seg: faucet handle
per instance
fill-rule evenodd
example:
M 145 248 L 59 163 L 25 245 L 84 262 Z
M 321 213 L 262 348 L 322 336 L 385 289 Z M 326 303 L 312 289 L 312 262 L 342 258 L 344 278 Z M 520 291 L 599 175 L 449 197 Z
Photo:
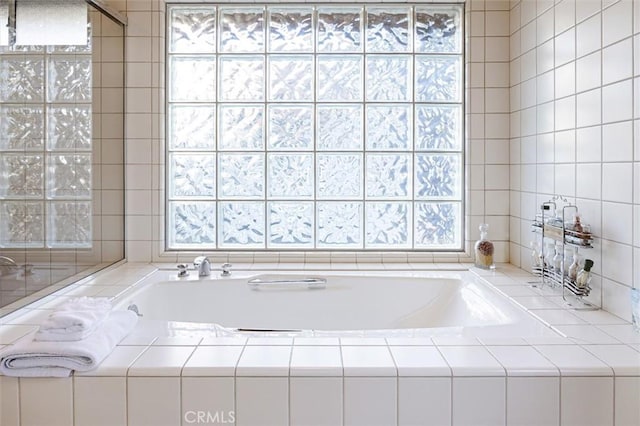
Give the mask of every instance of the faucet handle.
M 221 276 L 227 277 L 226 276 L 231 276 L 231 272 L 232 264 L 228 263 L 225 263 L 221 265 L 221 271 L 222 269 Z
M 184 264 L 179 264 L 177 265 L 178 271 L 178 277 L 183 277 L 188 276 L 188 265 Z

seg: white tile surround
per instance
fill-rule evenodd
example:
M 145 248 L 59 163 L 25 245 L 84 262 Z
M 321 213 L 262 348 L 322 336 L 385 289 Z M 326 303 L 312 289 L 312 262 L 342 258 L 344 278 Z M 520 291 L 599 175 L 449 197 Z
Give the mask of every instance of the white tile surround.
M 385 263 L 390 262 L 433 262 L 470 261 L 469 248 L 477 236 L 477 226 L 484 221 L 490 224 L 490 236 L 496 244 L 495 260 L 529 268 L 530 225 L 539 204 L 557 193 L 576 203 L 597 237 L 595 249 L 584 254 L 596 260 L 593 300 L 617 315 L 629 320 L 628 291 L 640 278 L 640 105 L 639 97 L 640 0 L 467 0 L 465 8 L 466 50 L 466 236 L 467 253 L 371 253 L 289 252 L 211 253 L 217 261 L 264 263 L 345 262 Z M 129 16 L 126 40 L 126 209 L 127 257 L 129 261 L 177 262 L 192 259 L 194 253 L 164 252 L 164 0 L 108 0 L 109 4 Z
M 640 421 L 640 334 L 633 332 L 629 323 L 604 311 L 569 311 L 555 291 L 530 287 L 531 275 L 509 264 L 500 264 L 496 272 L 473 270 L 502 292 L 519 294 L 514 289 L 529 290 L 511 298 L 564 334 L 538 338 L 446 336 L 424 337 L 218 337 L 214 334 L 185 336 L 133 334 L 125 339 L 97 369 L 65 379 L 17 379 L 0 376 L 0 424 L 29 426 L 42 424 L 81 425 L 182 425 L 193 424 L 198 415 L 210 414 L 208 424 L 265 425 L 448 425 L 637 425 Z M 0 345 L 8 345 L 33 330 L 47 313 L 68 298 L 85 294 L 123 296 L 136 288 L 129 288 L 157 269 L 154 265 L 129 263 L 100 273 L 3 318 L 0 328 Z M 461 264 L 396 264 L 386 266 L 386 272 L 461 268 Z M 343 264 L 339 270 L 366 271 L 366 264 Z M 245 270 L 266 269 L 264 264 L 236 265 Z M 297 269 L 318 270 L 318 263 L 309 263 Z M 267 269 L 278 269 L 280 265 L 274 264 Z

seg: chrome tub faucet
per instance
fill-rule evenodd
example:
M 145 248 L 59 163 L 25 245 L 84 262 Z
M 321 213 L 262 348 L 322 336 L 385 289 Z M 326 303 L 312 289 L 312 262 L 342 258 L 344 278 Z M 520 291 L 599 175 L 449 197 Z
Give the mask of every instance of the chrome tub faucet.
M 198 275 L 201 277 L 205 276 L 209 276 L 211 272 L 211 265 L 209 260 L 208 257 L 204 256 L 200 256 L 195 258 L 193 264 L 195 269 L 198 270 Z

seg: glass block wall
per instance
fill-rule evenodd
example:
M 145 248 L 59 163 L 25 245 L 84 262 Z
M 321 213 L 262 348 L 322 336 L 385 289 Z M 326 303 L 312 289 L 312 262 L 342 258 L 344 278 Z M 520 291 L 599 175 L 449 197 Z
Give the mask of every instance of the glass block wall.
M 167 166 L 167 245 L 169 249 L 208 249 L 437 250 L 462 248 L 463 182 L 462 44 L 461 5 L 421 5 L 293 6 L 265 4 L 248 6 L 168 5 Z
M 0 248 L 89 248 L 92 244 L 92 208 L 91 201 L 92 179 L 92 77 L 91 36 L 87 46 L 63 46 L 6 48 L 0 52 Z
M 0 49 L 0 255 L 14 259 L 17 267 L 0 260 L 0 316 L 36 298 L 25 296 L 46 294 L 124 258 L 124 27 L 89 5 L 89 44 L 85 46 L 5 46 Z

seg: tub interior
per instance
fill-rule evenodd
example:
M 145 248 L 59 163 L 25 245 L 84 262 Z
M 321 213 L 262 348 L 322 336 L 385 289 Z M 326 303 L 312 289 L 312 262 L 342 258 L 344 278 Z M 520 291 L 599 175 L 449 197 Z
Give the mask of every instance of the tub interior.
M 239 278 L 221 279 L 158 280 L 146 285 L 122 303 L 125 308 L 134 303 L 145 319 L 216 324 L 233 329 L 258 330 L 375 330 L 486 326 L 512 324 L 527 314 L 480 280 L 471 280 L 457 274 L 452 277 L 410 277 L 325 275 L 327 282 L 323 288 L 312 288 L 302 285 L 249 286 L 248 281 L 256 277 L 267 281 L 294 277 L 307 278 L 311 275 L 289 274 L 255 274 Z

